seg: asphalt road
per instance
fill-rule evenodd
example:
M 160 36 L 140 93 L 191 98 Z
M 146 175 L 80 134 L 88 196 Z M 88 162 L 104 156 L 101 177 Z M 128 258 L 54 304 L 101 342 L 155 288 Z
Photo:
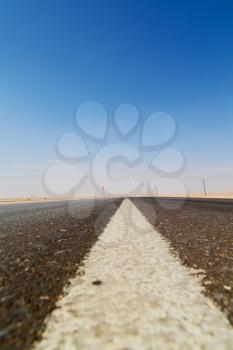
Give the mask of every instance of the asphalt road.
M 13 218 L 14 220 L 18 218 L 22 220 L 29 219 L 33 222 L 37 221 L 42 213 L 46 211 L 49 216 L 53 211 L 59 209 L 67 210 L 73 206 L 76 208 L 89 208 L 96 204 L 100 204 L 104 200 L 96 200 L 96 202 L 90 199 L 85 200 L 58 201 L 38 202 L 32 202 L 9 204 L 0 204 L 0 209 L 1 229 L 2 227 L 2 220 L 5 222 L 9 222 Z
M 181 264 L 179 259 L 171 252 L 169 243 L 148 221 L 129 199 L 125 199 L 108 224 L 84 261 L 83 265 L 71 282 L 70 288 L 65 296 L 59 300 L 56 308 L 48 319 L 42 341 L 34 345 L 33 350 L 62 350 L 66 349 L 81 350 L 121 350 L 125 349 L 138 350 L 220 350 L 233 350 L 233 330 L 226 318 L 217 306 L 213 304 L 209 298 L 203 295 L 199 276 L 195 275 L 197 271 Z
M 233 199 L 229 198 L 222 199 L 222 198 L 208 198 L 199 197 L 201 198 L 196 197 L 194 198 L 186 197 L 188 198 L 176 197 L 141 197 L 141 199 L 154 199 L 156 203 L 160 204 L 161 206 L 173 208 L 182 207 L 185 203 L 188 204 L 196 204 L 200 205 L 203 204 L 204 208 L 211 207 L 218 207 L 229 208 L 233 209 Z
M 94 244 L 121 203 L 122 199 L 98 200 L 94 205 L 92 201 L 53 202 L 41 203 L 30 203 L 10 205 L 0 205 L 0 346 L 1 350 L 26 350 L 31 348 L 34 341 L 40 338 L 45 326 L 45 319 L 54 309 L 58 298 L 62 295 L 64 288 L 75 275 L 84 258 Z M 133 198 L 134 204 L 159 233 L 169 242 L 172 254 L 179 257 L 180 262 L 186 266 L 202 272 L 203 278 L 202 282 L 204 294 L 211 298 L 214 302 L 227 316 L 231 324 L 233 324 L 233 200 L 212 200 L 194 199 L 183 202 L 177 198 L 144 198 Z
M 29 349 L 34 341 L 40 337 L 46 316 L 54 309 L 56 301 L 71 278 L 76 272 L 79 265 L 99 236 L 121 202 L 117 200 L 101 200 L 94 203 L 90 201 L 55 202 L 26 204 L 0 205 L 0 220 L 1 224 L 0 231 L 0 348 L 6 350 Z
M 233 326 L 233 200 L 199 199 L 192 199 L 181 202 L 180 199 L 150 198 L 138 198 L 133 201 L 156 230 L 161 234 L 169 241 L 173 254 L 177 255 L 182 263 L 190 268 L 202 270 L 204 271 L 202 283 L 205 294 L 209 296 L 222 310 L 227 316 Z

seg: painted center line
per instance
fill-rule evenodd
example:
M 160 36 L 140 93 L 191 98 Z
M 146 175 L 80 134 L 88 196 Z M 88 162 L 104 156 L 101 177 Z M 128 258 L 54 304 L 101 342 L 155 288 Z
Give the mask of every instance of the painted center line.
M 177 350 L 208 349 L 215 350 L 233 349 L 233 331 L 224 315 L 201 293 L 202 288 L 198 277 L 194 277 L 191 270 L 180 264 L 179 260 L 170 253 L 169 244 L 154 229 L 130 200 L 126 199 L 122 203 L 86 259 L 83 267 L 72 281 L 66 295 L 57 303 L 57 307 L 48 320 L 46 329 L 41 342 L 35 345 L 36 350 L 124 350 L 128 349 L 135 350 Z

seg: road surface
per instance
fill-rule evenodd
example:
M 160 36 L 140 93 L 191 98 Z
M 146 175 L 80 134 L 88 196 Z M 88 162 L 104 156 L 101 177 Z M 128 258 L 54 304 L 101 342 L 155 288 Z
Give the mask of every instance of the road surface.
M 233 201 L 189 201 L 180 207 L 180 199 L 134 198 L 130 200 L 112 199 L 98 201 L 93 205 L 92 201 L 58 202 L 9 205 L 1 205 L 0 210 L 1 229 L 0 234 L 0 342 L 2 350 L 33 349 L 130 349 L 233 349 Z

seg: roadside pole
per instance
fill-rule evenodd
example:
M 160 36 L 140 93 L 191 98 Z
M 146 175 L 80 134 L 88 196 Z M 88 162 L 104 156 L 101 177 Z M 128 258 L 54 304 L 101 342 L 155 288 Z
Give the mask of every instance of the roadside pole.
M 207 196 L 206 187 L 205 181 L 206 180 L 202 179 L 203 188 L 205 196 L 206 197 Z
M 103 198 L 107 197 L 105 195 L 105 187 L 103 185 L 102 188 Z
M 157 197 L 158 197 L 158 190 L 157 186 L 154 186 L 154 196 Z

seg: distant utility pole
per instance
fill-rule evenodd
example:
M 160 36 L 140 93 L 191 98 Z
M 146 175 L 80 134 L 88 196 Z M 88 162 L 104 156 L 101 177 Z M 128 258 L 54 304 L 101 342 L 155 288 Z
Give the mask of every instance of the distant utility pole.
M 154 193 L 155 197 L 158 197 L 158 190 L 157 186 L 154 186 Z
M 203 188 L 205 196 L 206 197 L 207 196 L 206 187 L 205 181 L 206 180 L 202 179 Z
M 102 188 L 103 198 L 105 198 L 105 187 L 103 185 Z

